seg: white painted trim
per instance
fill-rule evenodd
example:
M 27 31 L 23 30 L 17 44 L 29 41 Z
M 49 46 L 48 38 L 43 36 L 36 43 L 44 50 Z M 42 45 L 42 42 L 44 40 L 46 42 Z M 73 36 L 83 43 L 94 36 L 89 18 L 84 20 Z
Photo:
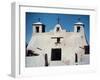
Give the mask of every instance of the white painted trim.
M 11 39 L 12 40 L 11 43 L 12 44 L 11 48 L 12 46 L 11 51 L 12 51 L 11 54 L 11 76 L 16 77 L 20 74 L 19 71 L 20 73 L 19 66 L 19 5 L 14 2 L 13 4 L 12 2 L 12 8 L 11 13 L 12 11 L 11 15 L 12 19 L 11 17 L 11 25 L 12 23 L 11 28 L 11 36 L 12 34 Z

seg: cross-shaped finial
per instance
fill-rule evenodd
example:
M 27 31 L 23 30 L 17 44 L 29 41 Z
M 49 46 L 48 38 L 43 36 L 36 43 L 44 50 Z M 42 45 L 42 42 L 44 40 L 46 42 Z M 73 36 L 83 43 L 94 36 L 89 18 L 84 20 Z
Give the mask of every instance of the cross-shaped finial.
M 79 22 L 81 19 L 79 15 L 78 20 Z
M 57 20 L 58 25 L 59 24 L 60 18 L 58 16 Z
M 40 18 L 38 18 L 39 23 L 40 22 Z

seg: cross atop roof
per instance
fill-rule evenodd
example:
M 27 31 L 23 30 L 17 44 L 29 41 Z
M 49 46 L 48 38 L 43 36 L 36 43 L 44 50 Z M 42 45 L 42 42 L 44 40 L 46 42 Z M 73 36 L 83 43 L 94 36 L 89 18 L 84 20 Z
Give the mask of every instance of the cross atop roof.
M 38 22 L 40 22 L 40 18 L 38 18 Z
M 57 23 L 59 24 L 60 20 L 59 16 L 57 19 Z
M 79 23 L 81 20 L 80 15 L 78 18 Z

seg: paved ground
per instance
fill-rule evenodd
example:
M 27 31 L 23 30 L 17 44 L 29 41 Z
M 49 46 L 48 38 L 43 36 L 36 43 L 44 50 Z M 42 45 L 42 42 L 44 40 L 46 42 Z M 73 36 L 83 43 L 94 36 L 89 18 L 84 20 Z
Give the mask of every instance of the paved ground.
M 90 55 L 84 55 L 81 60 L 80 64 L 83 64 L 81 65 L 85 64 L 89 64 L 90 62 Z
M 41 56 L 31 56 L 31 57 L 26 57 L 25 62 L 26 62 L 26 67 L 40 67 L 40 66 L 44 66 L 44 64 L 42 64 L 42 63 L 45 63 L 44 59 L 42 55 Z M 81 65 L 88 64 L 91 62 L 89 61 L 90 59 L 89 55 L 85 55 L 82 57 L 81 62 L 79 64 Z M 50 62 L 49 66 L 60 66 L 60 65 L 67 65 L 64 62 L 61 62 L 61 61 L 52 61 Z M 43 62 L 41 63 L 41 62 Z M 42 56 L 42 57 L 41 57 Z

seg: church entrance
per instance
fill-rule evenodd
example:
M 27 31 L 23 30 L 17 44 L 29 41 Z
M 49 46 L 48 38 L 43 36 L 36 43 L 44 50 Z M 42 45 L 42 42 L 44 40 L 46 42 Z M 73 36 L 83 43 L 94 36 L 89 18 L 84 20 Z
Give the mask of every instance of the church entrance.
M 61 59 L 61 48 L 53 48 L 55 49 L 51 49 L 51 61 L 60 61 Z

